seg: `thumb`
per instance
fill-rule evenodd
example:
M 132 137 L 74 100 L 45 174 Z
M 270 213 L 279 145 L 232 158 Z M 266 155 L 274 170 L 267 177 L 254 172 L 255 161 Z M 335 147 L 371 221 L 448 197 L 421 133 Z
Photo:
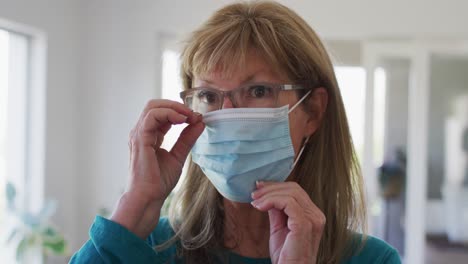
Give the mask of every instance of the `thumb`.
M 202 121 L 197 123 L 188 125 L 182 132 L 176 143 L 174 145 L 170 152 L 180 164 L 184 163 L 188 155 L 194 144 L 205 128 L 205 125 Z

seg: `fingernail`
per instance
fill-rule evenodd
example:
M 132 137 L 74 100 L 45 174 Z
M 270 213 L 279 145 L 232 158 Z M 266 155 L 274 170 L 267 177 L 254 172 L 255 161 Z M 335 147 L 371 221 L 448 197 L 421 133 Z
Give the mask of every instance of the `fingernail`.
M 198 116 L 202 116 L 202 114 L 198 112 L 194 112 L 194 114 Z
M 258 203 L 257 205 L 258 202 L 254 200 L 254 201 L 251 202 L 251 205 L 256 208 L 258 208 Z
M 180 114 L 180 117 L 184 119 L 184 121 L 187 121 L 188 117 L 189 116 L 187 116 Z
M 252 192 L 251 194 L 251 198 L 254 199 L 255 199 L 255 192 Z
M 263 186 L 263 182 L 262 181 L 258 181 L 257 179 L 256 183 L 256 187 L 259 188 Z

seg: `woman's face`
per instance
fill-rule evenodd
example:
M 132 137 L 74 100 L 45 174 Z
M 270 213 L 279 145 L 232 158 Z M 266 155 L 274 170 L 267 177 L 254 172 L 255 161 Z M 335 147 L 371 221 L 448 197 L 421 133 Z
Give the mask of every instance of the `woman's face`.
M 258 82 L 262 82 L 278 84 L 292 84 L 285 74 L 280 74 L 273 72 L 272 68 L 259 56 L 251 51 L 246 61 L 246 65 L 233 73 L 228 80 L 221 72 L 213 72 L 207 75 L 201 76 L 195 76 L 193 83 L 193 87 L 209 87 L 223 91 L 229 91 L 247 83 Z M 321 118 L 326 107 L 326 91 L 322 88 L 313 90 L 315 91 L 306 98 L 308 102 L 307 106 L 314 109 L 306 109 L 314 111 L 307 113 L 302 105 L 297 107 L 289 114 L 289 121 L 291 137 L 296 156 L 300 150 L 303 139 L 315 132 L 319 125 Z M 281 91 L 278 100 L 278 107 L 288 104 L 290 109 L 300 100 L 297 96 L 295 91 Z M 223 108 L 233 108 L 233 104 L 227 96 L 224 99 Z M 319 111 L 319 115 L 311 113 Z

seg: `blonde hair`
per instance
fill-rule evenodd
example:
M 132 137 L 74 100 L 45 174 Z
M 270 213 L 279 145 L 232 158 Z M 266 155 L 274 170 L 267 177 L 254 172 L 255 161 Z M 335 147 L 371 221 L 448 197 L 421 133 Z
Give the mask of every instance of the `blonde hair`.
M 320 244 L 317 263 L 338 263 L 344 258 L 352 255 L 357 249 L 353 236 L 354 232 L 365 230 L 365 215 L 362 179 L 357 159 L 354 151 L 343 104 L 331 61 L 320 39 L 307 23 L 293 11 L 278 3 L 266 1 L 237 3 L 229 5 L 217 11 L 210 19 L 191 35 L 182 54 L 182 77 L 185 90 L 191 88 L 194 77 L 209 73 L 216 70 L 228 74 L 234 72 L 246 62 L 248 50 L 254 50 L 279 72 L 285 73 L 292 82 L 308 85 L 324 87 L 328 94 L 328 105 L 320 127 L 312 136 L 306 146 L 303 155 L 294 172 L 294 179 L 309 195 L 311 199 L 325 214 L 327 221 Z M 208 262 L 210 254 L 224 248 L 224 215 L 222 198 L 198 166 L 190 161 L 189 170 L 177 199 L 171 204 L 170 221 L 176 235 L 164 245 L 179 241 L 180 251 L 185 260 L 193 263 Z

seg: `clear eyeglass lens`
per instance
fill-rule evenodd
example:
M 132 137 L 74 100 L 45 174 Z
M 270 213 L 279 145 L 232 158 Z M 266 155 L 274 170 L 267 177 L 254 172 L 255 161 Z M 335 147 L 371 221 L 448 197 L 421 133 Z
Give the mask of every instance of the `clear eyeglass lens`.
M 253 84 L 251 85 L 245 86 L 231 91 L 231 96 L 232 102 L 236 107 L 257 108 L 265 108 L 276 107 L 277 100 L 280 89 L 277 87 L 265 84 Z M 210 89 L 199 89 L 193 91 L 185 97 L 185 104 L 194 111 L 204 114 L 205 113 L 221 109 L 224 95 L 222 92 L 217 92 Z
M 276 106 L 276 101 L 279 91 L 280 90 L 275 87 L 264 84 L 254 84 L 249 86 L 246 86 L 236 91 L 238 93 L 235 95 L 233 95 L 239 103 L 239 107 L 260 108 L 267 107 L 267 108 Z
M 219 109 L 222 102 L 222 98 L 221 95 L 211 90 L 205 89 L 201 89 L 194 91 L 189 95 L 185 98 L 186 103 L 193 111 L 204 114 L 205 113 Z

